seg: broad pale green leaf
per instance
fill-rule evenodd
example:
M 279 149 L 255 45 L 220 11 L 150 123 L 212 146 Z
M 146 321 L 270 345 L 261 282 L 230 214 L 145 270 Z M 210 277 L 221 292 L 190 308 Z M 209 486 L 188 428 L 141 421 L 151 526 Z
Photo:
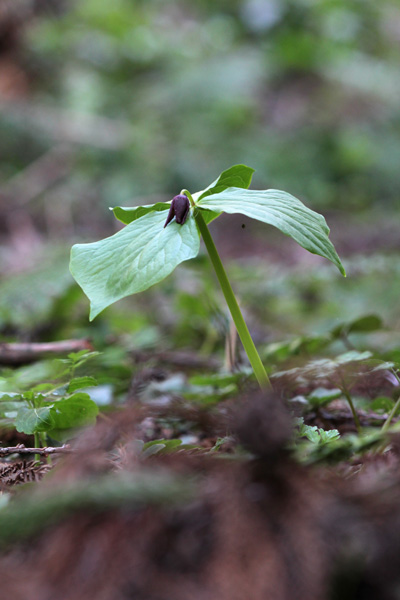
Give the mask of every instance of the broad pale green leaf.
M 170 207 L 171 201 L 166 203 L 157 203 L 153 205 L 147 205 L 135 207 L 116 207 L 112 209 L 115 217 L 124 224 L 128 224 L 134 221 L 148 213 L 155 212 L 168 211 Z M 211 222 L 221 214 L 221 212 L 207 211 L 204 217 L 207 224 Z
M 196 201 L 212 194 L 220 193 L 226 189 L 232 187 L 247 189 L 250 185 L 254 169 L 242 164 L 238 164 L 231 167 L 221 173 L 217 179 L 213 182 L 204 190 L 194 193 L 192 198 Z
M 71 396 L 54 402 L 51 408 L 51 415 L 53 423 L 52 428 L 59 430 L 85 426 L 94 423 L 99 411 L 98 407 L 88 394 L 84 393 L 78 393 Z
M 126 225 L 138 219 L 148 213 L 153 212 L 168 211 L 170 207 L 170 202 L 166 202 L 164 203 L 156 203 L 151 205 L 147 205 L 132 207 L 115 207 L 109 210 L 113 211 L 115 217 Z
M 171 205 L 171 202 L 159 202 L 156 204 L 150 204 L 143 206 L 135 206 L 131 207 L 117 206 L 112 209 L 116 218 L 126 225 L 136 220 L 150 212 L 156 212 L 167 211 Z M 210 223 L 222 213 L 208 210 L 204 217 L 206 224 Z
M 332 243 L 329 239 L 329 229 L 323 216 L 306 207 L 302 202 L 290 194 L 277 190 L 247 190 L 231 187 L 218 194 L 213 194 L 199 200 L 197 206 L 205 210 L 220 211 L 232 214 L 239 213 L 274 226 L 297 242 L 301 246 L 310 252 L 326 258 L 335 264 L 344 276 L 345 271 Z
M 231 167 L 220 174 L 218 178 L 205 189 L 193 194 L 193 199 L 196 200 L 212 194 L 219 193 L 229 187 L 248 188 L 255 170 L 245 165 L 239 164 Z M 125 224 L 128 224 L 150 212 L 155 212 L 169 210 L 170 206 L 170 201 L 163 203 L 156 203 L 151 205 L 147 205 L 131 207 L 117 207 L 111 208 L 116 218 Z M 213 214 L 208 214 L 206 218 L 206 223 L 210 222 L 219 216 L 220 212 Z
M 41 432 L 50 430 L 53 426 L 53 421 L 50 407 L 33 408 L 27 407 L 21 407 L 18 411 L 15 423 L 16 428 L 18 432 L 22 432 L 26 434 L 32 434 L 36 432 Z
M 182 262 L 196 256 L 199 252 L 200 238 L 192 213 L 183 226 L 173 222 L 164 228 L 165 216 L 164 212 L 151 212 L 134 221 L 113 236 L 94 243 L 76 245 L 72 246 L 70 268 L 72 274 L 91 302 L 90 321 L 107 307 L 118 300 L 132 294 L 146 290 L 166 277 Z

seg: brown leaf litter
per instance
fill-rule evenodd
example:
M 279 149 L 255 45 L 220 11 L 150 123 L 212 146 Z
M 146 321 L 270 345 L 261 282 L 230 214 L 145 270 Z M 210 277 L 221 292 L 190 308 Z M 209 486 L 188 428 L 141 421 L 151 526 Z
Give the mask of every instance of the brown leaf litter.
M 220 426 L 236 437 L 250 454 L 224 457 L 214 453 L 156 455 L 143 461 L 135 445 L 135 435 L 145 413 L 139 409 L 126 411 L 101 423 L 78 441 L 75 453 L 62 458 L 55 469 L 36 487 L 23 490 L 0 514 L 0 574 L 3 596 L 18 600 L 202 600 L 293 600 L 365 599 L 394 600 L 399 597 L 400 581 L 400 479 L 398 459 L 383 464 L 381 469 L 364 470 L 349 479 L 332 469 L 299 465 L 286 448 L 291 435 L 290 419 L 275 397 L 259 396 L 244 400 L 240 410 L 226 416 Z M 398 456 L 395 439 L 393 456 Z

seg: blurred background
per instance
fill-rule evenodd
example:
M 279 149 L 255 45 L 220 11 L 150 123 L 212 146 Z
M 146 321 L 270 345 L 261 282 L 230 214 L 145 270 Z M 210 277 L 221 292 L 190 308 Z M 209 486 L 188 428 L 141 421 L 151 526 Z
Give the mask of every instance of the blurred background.
M 225 308 L 204 255 L 182 266 L 161 285 L 110 308 L 92 324 L 88 324 L 88 303 L 68 272 L 69 247 L 75 242 L 91 241 L 114 233 L 118 227 L 107 207 L 166 201 L 185 187 L 192 191 L 204 188 L 223 170 L 238 162 L 256 168 L 252 187 L 284 189 L 327 217 L 332 239 L 347 267 L 348 278 L 343 280 L 332 265 L 307 253 L 273 229 L 240 217 L 222 217 L 212 228 L 257 342 L 272 353 L 271 344 L 297 336 L 322 335 L 338 324 L 375 312 L 386 326 L 373 343 L 399 345 L 400 239 L 399 229 L 400 149 L 400 7 L 397 0 L 211 0 L 163 2 L 159 0 L 0 0 L 0 329 L 3 340 L 42 340 L 88 336 L 109 350 L 111 340 L 119 339 L 118 350 L 191 347 L 206 355 L 222 349 L 229 324 Z

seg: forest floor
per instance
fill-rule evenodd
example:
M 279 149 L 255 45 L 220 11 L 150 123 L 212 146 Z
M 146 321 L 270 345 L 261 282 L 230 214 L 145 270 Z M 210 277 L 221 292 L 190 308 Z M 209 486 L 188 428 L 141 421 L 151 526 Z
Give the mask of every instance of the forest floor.
M 330 222 L 338 250 L 343 256 L 349 277 L 342 279 L 329 266 L 272 233 L 268 239 L 249 221 L 232 217 L 225 228 L 215 228 L 214 235 L 249 322 L 249 326 L 271 379 L 273 391 L 259 392 L 241 349 L 204 255 L 185 265 L 158 287 L 109 309 L 89 326 L 86 300 L 68 276 L 66 245 L 46 241 L 33 222 L 2 239 L 3 274 L 0 319 L 4 342 L 0 345 L 1 443 L 0 572 L 8 596 L 14 599 L 43 598 L 165 599 L 248 598 L 395 598 L 398 581 L 399 484 L 398 398 L 400 357 L 398 294 L 400 287 L 399 246 L 393 219 L 382 220 L 378 228 L 361 221 L 353 223 L 334 215 Z M 47 414 L 34 422 L 40 435 L 31 435 L 25 412 L 38 397 L 46 399 L 39 411 L 73 399 L 83 411 L 95 404 L 96 410 L 88 420 L 98 425 L 82 429 L 83 422 L 58 420 L 45 436 Z M 39 443 L 52 449 L 39 456 L 24 453 Z

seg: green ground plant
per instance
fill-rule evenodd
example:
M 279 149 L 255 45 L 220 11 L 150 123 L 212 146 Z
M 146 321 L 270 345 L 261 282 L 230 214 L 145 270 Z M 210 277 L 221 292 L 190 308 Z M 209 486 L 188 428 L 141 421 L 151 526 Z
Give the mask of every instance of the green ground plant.
M 78 428 L 95 423 L 98 412 L 98 407 L 89 394 L 81 390 L 97 386 L 97 380 L 91 376 L 75 377 L 75 371 L 98 353 L 84 350 L 80 352 L 70 354 L 67 358 L 53 361 L 48 365 L 47 374 L 50 381 L 32 385 L 28 380 L 25 385 L 23 380 L 11 374 L 8 378 L 0 379 L 0 426 L 6 427 L 13 426 L 19 432 L 34 436 L 36 448 L 47 445 L 49 435 L 55 441 L 66 441 Z
M 260 387 L 270 386 L 269 378 L 253 342 L 207 225 L 223 213 L 233 214 L 238 213 L 276 227 L 310 252 L 326 258 L 335 264 L 344 276 L 345 271 L 333 245 L 329 239 L 329 230 L 324 217 L 308 208 L 299 200 L 290 194 L 279 190 L 248 190 L 254 170 L 244 165 L 236 165 L 223 172 L 205 189 L 193 194 L 185 189 L 170 202 L 128 208 L 114 207 L 114 215 L 127 226 L 111 237 L 90 244 L 78 244 L 72 247 L 70 269 L 72 274 L 90 300 L 90 320 L 94 318 L 112 303 L 129 295 L 143 291 L 167 277 L 182 262 L 198 255 L 202 237 L 242 343 Z

